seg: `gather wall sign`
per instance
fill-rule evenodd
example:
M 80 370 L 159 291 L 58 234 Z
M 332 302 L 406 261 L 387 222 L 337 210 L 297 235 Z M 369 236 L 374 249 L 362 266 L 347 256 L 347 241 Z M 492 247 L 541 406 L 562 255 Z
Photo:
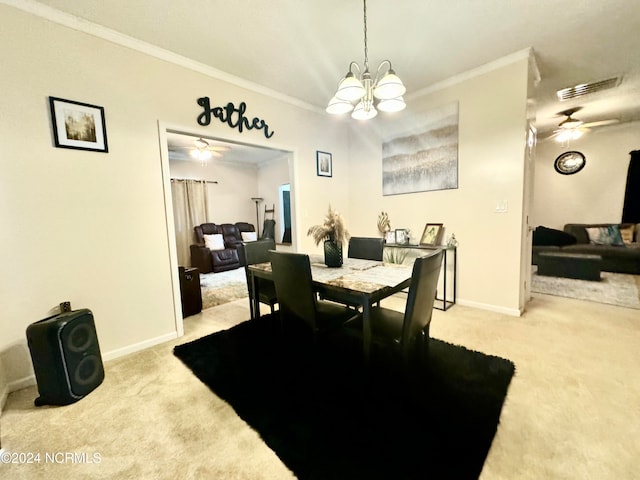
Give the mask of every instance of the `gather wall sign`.
M 247 106 L 245 102 L 241 102 L 237 108 L 231 101 L 224 106 L 218 106 L 211 108 L 209 97 L 201 97 L 196 102 L 204 109 L 197 117 L 197 121 L 199 125 L 206 126 L 210 124 L 212 117 L 219 119 L 222 123 L 226 123 L 230 128 L 237 128 L 241 134 L 244 129 L 251 130 L 255 129 L 262 130 L 266 138 L 271 138 L 275 132 L 269 130 L 268 124 L 262 119 L 255 117 L 251 120 L 245 116 Z

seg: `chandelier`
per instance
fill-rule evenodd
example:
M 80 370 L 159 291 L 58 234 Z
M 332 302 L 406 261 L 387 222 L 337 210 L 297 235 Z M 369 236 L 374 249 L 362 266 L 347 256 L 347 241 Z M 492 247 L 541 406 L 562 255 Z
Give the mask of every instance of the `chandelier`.
M 350 112 L 353 119 L 366 120 L 373 118 L 377 115 L 377 109 L 386 112 L 395 112 L 403 110 L 406 106 L 402 95 L 407 91 L 401 80 L 395 73 L 389 60 L 385 60 L 378 66 L 374 80 L 369 70 L 368 59 L 367 34 L 367 17 L 366 0 L 363 0 L 364 6 L 364 71 L 361 70 L 357 62 L 350 62 L 349 70 L 345 77 L 341 80 L 334 96 L 329 102 L 326 111 L 331 114 L 342 114 Z M 353 73 L 357 70 L 357 76 Z

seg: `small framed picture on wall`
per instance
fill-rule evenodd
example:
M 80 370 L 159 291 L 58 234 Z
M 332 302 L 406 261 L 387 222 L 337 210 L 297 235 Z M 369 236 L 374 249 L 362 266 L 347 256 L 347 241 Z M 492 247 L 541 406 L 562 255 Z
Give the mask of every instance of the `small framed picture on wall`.
M 332 177 L 332 154 L 327 152 L 317 151 L 316 153 L 317 171 L 317 176 Z
M 55 97 L 49 97 L 52 123 L 55 143 L 55 147 L 102 152 L 108 152 L 104 109 L 103 107 Z

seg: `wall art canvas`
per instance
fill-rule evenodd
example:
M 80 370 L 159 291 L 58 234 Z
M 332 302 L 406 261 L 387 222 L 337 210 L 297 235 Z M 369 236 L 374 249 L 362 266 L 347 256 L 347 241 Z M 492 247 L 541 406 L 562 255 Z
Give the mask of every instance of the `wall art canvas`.
M 410 131 L 398 134 L 383 142 L 382 151 L 382 170 L 383 196 L 458 188 L 458 103 L 456 102 L 426 113 L 425 122 L 420 122 L 420 126 Z

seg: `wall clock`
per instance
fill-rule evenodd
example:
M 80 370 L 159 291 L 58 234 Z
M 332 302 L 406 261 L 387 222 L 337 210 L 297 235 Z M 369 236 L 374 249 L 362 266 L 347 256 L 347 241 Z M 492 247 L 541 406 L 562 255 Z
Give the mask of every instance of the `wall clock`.
M 554 166 L 555 170 L 559 173 L 565 175 L 575 174 L 584 168 L 586 161 L 584 154 L 577 151 L 568 151 L 561 154 L 555 159 Z

